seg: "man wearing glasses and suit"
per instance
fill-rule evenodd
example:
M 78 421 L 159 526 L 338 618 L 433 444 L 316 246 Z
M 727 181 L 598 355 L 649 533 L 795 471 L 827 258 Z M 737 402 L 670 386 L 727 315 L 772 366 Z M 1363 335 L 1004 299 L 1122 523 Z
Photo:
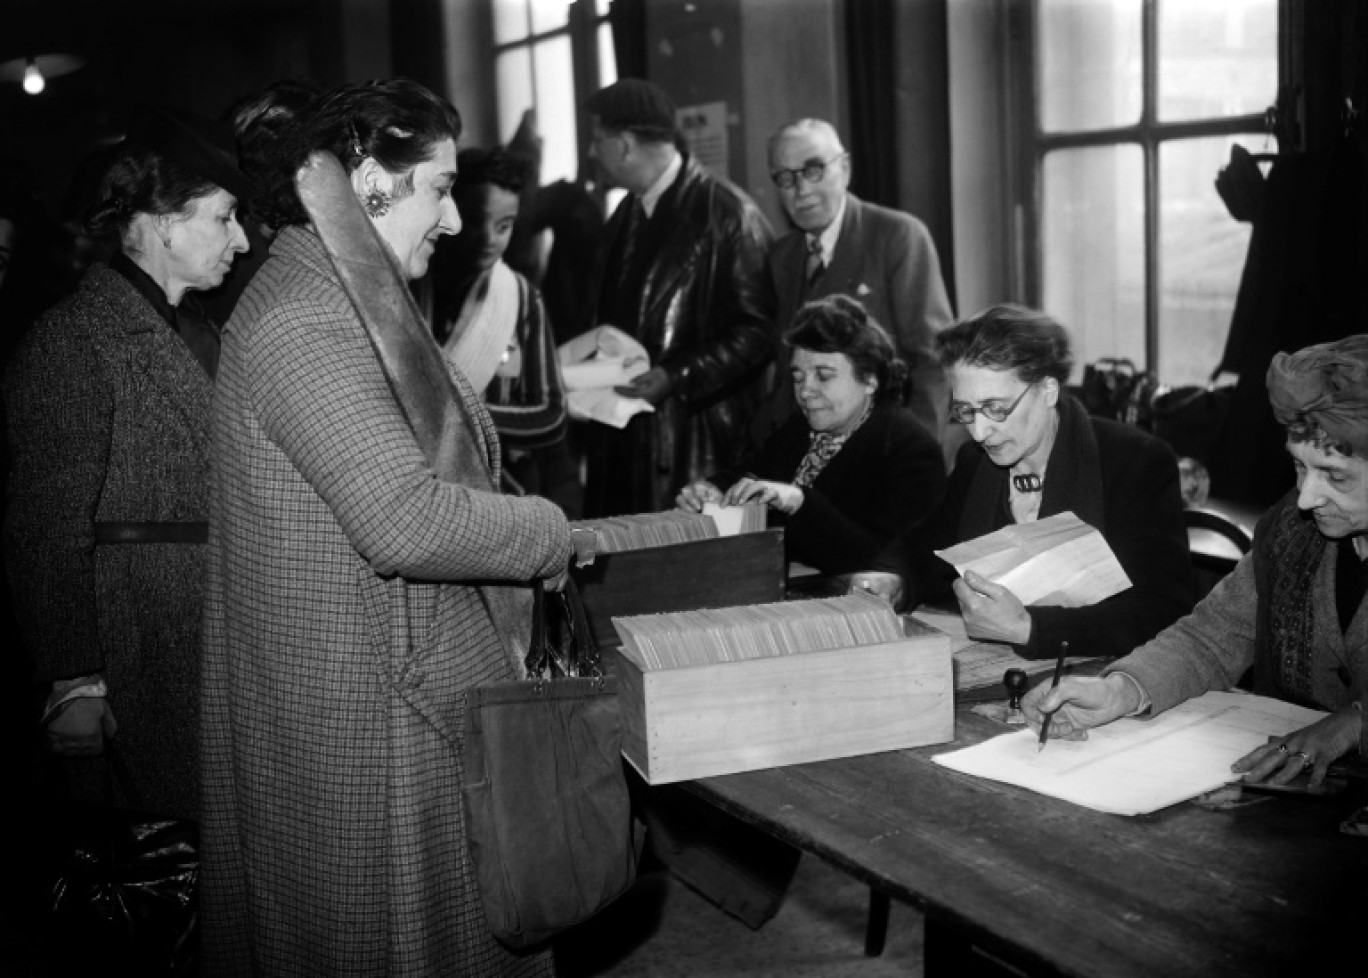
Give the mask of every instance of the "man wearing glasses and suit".
M 913 415 L 940 441 L 945 437 L 947 388 L 931 344 L 934 334 L 952 323 L 953 316 L 934 243 L 925 225 L 913 216 L 866 202 L 848 192 L 852 161 L 833 126 L 819 119 L 802 119 L 783 125 L 768 142 L 769 170 L 783 208 L 797 229 L 777 241 L 768 260 L 776 294 L 776 324 L 782 337 L 797 309 L 806 301 L 838 293 L 855 298 L 890 335 L 909 372 L 904 398 Z M 766 411 L 771 424 L 780 424 L 794 406 L 787 361 L 780 354 Z

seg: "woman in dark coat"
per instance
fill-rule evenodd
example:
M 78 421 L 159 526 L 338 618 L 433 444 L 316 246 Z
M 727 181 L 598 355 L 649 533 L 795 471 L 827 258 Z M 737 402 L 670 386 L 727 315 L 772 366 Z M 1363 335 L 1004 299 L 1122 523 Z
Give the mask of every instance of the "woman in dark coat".
M 724 494 L 712 481 L 695 482 L 680 492 L 676 505 L 687 511 L 700 511 L 706 501 L 734 504 L 760 499 L 772 510 L 771 524 L 784 526 L 787 557 L 833 576 L 868 569 L 890 540 L 909 530 L 934 509 L 946 485 L 940 445 L 900 404 L 900 388 L 906 372 L 887 335 L 856 300 L 838 294 L 809 303 L 798 311 L 784 341 L 791 350 L 790 365 L 798 411 L 773 433 L 739 479 L 720 479 L 731 486 Z
M 117 235 L 120 247 L 109 264 L 92 265 L 75 293 L 48 312 L 25 338 L 7 375 L 4 393 L 12 458 L 3 549 L 20 630 L 35 665 L 35 679 L 50 686 L 43 722 L 49 748 L 68 760 L 63 764 L 76 797 L 98 798 L 102 789 L 101 765 L 83 759 L 103 753 L 106 739 L 115 736 L 144 806 L 189 818 L 199 814 L 196 751 L 198 660 L 204 543 L 207 537 L 209 408 L 218 351 L 218 333 L 190 294 L 217 286 L 247 244 L 235 207 L 248 185 L 234 163 L 232 136 L 204 120 L 148 110 L 113 160 L 89 220 L 93 231 Z
M 1132 650 L 1191 609 L 1194 595 L 1176 458 L 1161 441 L 1137 429 L 1092 416 L 1063 389 L 1073 367 L 1068 334 L 1049 316 L 1019 306 L 999 304 L 938 335 L 937 344 L 951 387 L 950 420 L 965 425 L 972 440 L 960 448 L 943 503 L 912 540 L 913 591 L 921 601 L 946 596 L 953 587 L 969 637 L 1012 644 L 1025 657 L 1054 657 L 1065 640 L 1075 655 L 1115 656 Z M 1087 607 L 1025 606 L 1011 591 L 972 572 L 961 579 L 931 552 L 1002 528 L 1070 511 L 1101 533 L 1133 585 L 1125 591 Z

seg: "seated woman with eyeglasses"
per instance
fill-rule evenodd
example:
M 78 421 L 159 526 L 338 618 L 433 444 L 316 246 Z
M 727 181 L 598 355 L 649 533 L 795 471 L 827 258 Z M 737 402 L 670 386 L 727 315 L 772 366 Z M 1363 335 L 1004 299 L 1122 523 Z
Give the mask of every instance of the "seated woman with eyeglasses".
M 1116 656 L 1130 651 L 1191 610 L 1194 598 L 1176 458 L 1164 443 L 1138 429 L 1092 416 L 1064 389 L 1073 364 L 1068 333 L 1053 318 L 1022 306 L 998 304 L 938 334 L 935 344 L 951 390 L 950 419 L 966 426 L 971 440 L 960 447 L 943 503 L 914 536 L 900 542 L 904 552 L 883 565 L 907 575 L 909 598 L 934 602 L 954 591 L 970 638 L 1012 644 L 1025 658 L 1054 657 L 1065 640 L 1074 655 Z M 1025 606 L 1010 590 L 971 572 L 961 579 L 931 551 L 982 536 L 1012 523 L 1022 523 L 1070 511 L 1102 533 L 1133 585 L 1127 590 L 1089 607 Z

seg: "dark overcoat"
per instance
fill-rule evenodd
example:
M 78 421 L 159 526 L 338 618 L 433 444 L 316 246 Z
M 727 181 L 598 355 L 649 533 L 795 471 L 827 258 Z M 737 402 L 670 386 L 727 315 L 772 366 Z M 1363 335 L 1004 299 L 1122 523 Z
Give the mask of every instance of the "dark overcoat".
M 466 846 L 461 797 L 463 690 L 514 674 L 479 582 L 547 577 L 565 566 L 570 550 L 568 524 L 548 501 L 478 490 L 498 474 L 496 433 L 477 395 L 457 377 L 479 470 L 463 484 L 437 480 L 394 397 L 371 342 L 313 230 L 287 227 L 240 300 L 224 334 L 213 420 L 215 479 L 212 503 L 204 673 L 204 964 L 209 974 L 374 975 L 516 975 L 549 973 L 549 955 L 514 956 L 488 933 Z
M 640 340 L 654 365 L 669 373 L 672 394 L 651 413 L 637 414 L 622 432 L 598 423 L 587 426 L 585 512 L 589 517 L 671 509 L 675 494 L 684 484 L 739 465 L 753 449 L 750 427 L 762 393 L 763 369 L 773 357 L 772 291 L 764 266 L 771 233 L 762 212 L 739 188 L 713 175 L 688 156 L 677 178 L 660 198 L 635 247 L 634 272 L 624 284 L 619 274 L 629 228 L 628 213 L 638 203 L 630 194 L 616 210 L 607 227 L 607 263 L 602 277 L 596 322 L 616 326 Z
M 21 632 L 41 682 L 99 673 L 109 685 L 109 702 L 119 725 L 117 738 L 145 807 L 166 813 L 194 816 L 197 810 L 195 733 L 198 695 L 198 657 L 204 552 L 203 543 L 97 544 L 96 522 L 203 522 L 208 516 L 210 378 L 172 328 L 126 277 L 100 263 L 89 270 L 75 293 L 48 312 L 25 339 L 6 375 L 5 401 L 11 457 L 5 527 L 5 562 Z M 97 796 L 102 784 L 97 775 L 87 787 Z

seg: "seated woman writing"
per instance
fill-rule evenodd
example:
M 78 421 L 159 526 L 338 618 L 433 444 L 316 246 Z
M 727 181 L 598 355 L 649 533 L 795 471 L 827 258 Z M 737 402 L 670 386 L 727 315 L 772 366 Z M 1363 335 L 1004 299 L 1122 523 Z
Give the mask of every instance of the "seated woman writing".
M 1152 637 L 1193 607 L 1192 579 L 1175 456 L 1161 441 L 1135 428 L 1091 416 L 1064 388 L 1073 364 L 1068 334 L 1057 321 L 1041 313 L 1014 305 L 999 304 L 939 334 L 935 342 L 951 388 L 950 420 L 966 426 L 971 439 L 960 448 L 942 504 L 898 556 L 880 564 L 910 576 L 909 589 L 919 601 L 957 597 L 969 637 L 1012 644 L 1024 657 L 1053 657 L 1066 640 L 1076 655 L 1117 656 Z M 1010 590 L 971 572 L 961 579 L 932 552 L 1002 528 L 1070 511 L 1102 534 L 1133 586 L 1089 607 L 1025 606 Z
M 791 349 L 791 371 L 798 411 L 768 439 L 741 478 L 718 480 L 731 485 L 724 493 L 710 480 L 687 485 L 676 498 L 679 509 L 697 513 L 707 501 L 734 505 L 762 499 L 776 515 L 772 522 L 784 526 L 787 557 L 833 576 L 867 568 L 890 540 L 910 529 L 933 509 L 945 486 L 944 464 L 938 442 L 900 406 L 899 392 L 906 372 L 885 332 L 854 299 L 839 294 L 806 304 L 796 315 L 784 340 Z
M 1056 690 L 1033 689 L 1022 702 L 1024 714 L 1038 730 L 1046 714 L 1051 714 L 1050 736 L 1068 739 L 1085 739 L 1087 730 L 1124 716 L 1157 714 L 1205 692 L 1230 688 L 1252 667 L 1253 691 L 1332 712 L 1313 724 L 1262 745 L 1234 762 L 1231 770 L 1249 780 L 1283 784 L 1304 773 L 1318 786 L 1332 762 L 1352 753 L 1368 758 L 1368 728 L 1362 717 L 1368 697 L 1368 334 L 1274 356 L 1266 378 L 1275 417 L 1284 426 L 1297 477 L 1296 486 L 1261 519 L 1252 549 L 1191 613 L 1142 647 L 1108 667 L 1101 678 L 1066 678 Z

